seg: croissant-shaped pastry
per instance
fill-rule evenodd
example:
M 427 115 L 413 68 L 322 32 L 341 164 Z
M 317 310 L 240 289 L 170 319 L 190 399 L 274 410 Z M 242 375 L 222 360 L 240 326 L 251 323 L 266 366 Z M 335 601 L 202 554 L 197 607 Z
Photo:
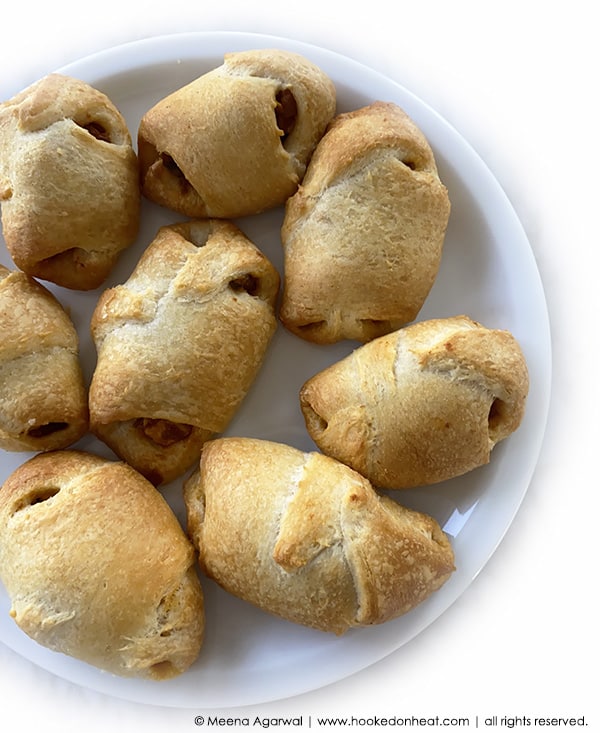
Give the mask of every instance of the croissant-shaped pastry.
M 318 343 L 332 343 L 348 338 L 364 342 L 394 330 L 416 318 L 437 276 L 450 210 L 448 194 L 438 175 L 433 153 L 422 132 L 400 108 L 392 103 L 376 102 L 369 106 L 336 116 L 316 149 L 299 190 L 287 202 L 281 234 L 284 251 L 285 276 L 280 316 L 284 325 L 300 337 Z
M 92 317 L 91 328 L 99 356 L 89 392 L 91 430 L 121 457 L 157 485 L 173 480 L 198 460 L 204 441 L 227 426 L 257 375 L 277 323 L 274 308 L 280 277 L 271 263 L 232 223 L 218 220 L 190 221 L 161 228 L 126 283 L 103 292 Z
M 230 218 L 258 213 L 281 204 L 294 192 L 303 176 L 309 158 L 335 112 L 336 97 L 334 85 L 321 69 L 300 55 L 286 51 L 267 49 L 226 54 L 223 64 L 161 100 L 143 116 L 137 133 L 143 194 L 153 201 L 187 216 Z
M 195 567 L 195 552 L 171 509 L 157 490 L 129 466 L 82 452 L 70 450 L 41 454 L 24 463 L 6 480 L 0 492 L 0 576 L 12 602 L 10 614 L 23 632 L 42 645 L 123 677 L 137 676 L 163 680 L 184 672 L 196 660 L 203 640 L 204 622 L 203 596 Z
M 401 506 L 388 497 L 378 496 L 366 479 L 342 464 L 318 453 L 306 453 L 285 445 L 248 438 L 222 438 L 206 443 L 198 470 L 185 482 L 184 495 L 188 517 L 188 532 L 199 552 L 199 563 L 204 572 L 231 593 L 289 621 L 340 634 L 352 627 L 379 624 L 409 611 L 440 587 L 454 571 L 454 556 L 450 542 L 433 518 Z
M 0 264 L 0 448 L 11 451 L 45 451 L 68 447 L 84 435 L 88 427 L 87 395 L 79 360 L 79 342 L 74 325 L 62 306 L 50 291 L 22 272 L 11 271 Z
M 124 119 L 107 96 L 80 80 L 59 74 L 50 74 L 0 106 L 0 198 L 4 239 L 15 264 L 26 273 L 71 289 L 88 290 L 98 287 L 110 273 L 121 251 L 134 241 L 138 233 L 140 199 L 137 160 Z
M 323 452 L 354 468 L 378 487 L 396 489 L 435 483 L 463 474 L 488 462 L 494 446 L 519 428 L 524 413 L 529 383 L 525 358 L 515 338 L 508 331 L 488 329 L 464 315 L 417 323 L 361 346 L 348 356 L 309 379 L 301 389 L 300 401 L 309 434 Z

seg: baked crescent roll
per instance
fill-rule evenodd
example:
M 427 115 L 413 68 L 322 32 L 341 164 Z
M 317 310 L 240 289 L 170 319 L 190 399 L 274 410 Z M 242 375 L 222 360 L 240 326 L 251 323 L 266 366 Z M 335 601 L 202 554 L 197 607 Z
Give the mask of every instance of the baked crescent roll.
M 199 562 L 203 571 L 229 592 L 289 621 L 340 634 L 352 627 L 379 624 L 409 611 L 441 586 L 454 570 L 454 554 L 448 539 L 432 517 L 404 508 L 386 496 L 378 496 L 366 479 L 344 465 L 318 453 L 304 453 L 286 445 L 247 438 L 224 438 L 206 443 L 198 470 L 185 482 L 184 495 L 188 516 L 188 532 L 199 552 Z
M 268 259 L 230 222 L 207 220 L 181 223 L 161 228 L 127 282 L 102 293 L 90 323 L 98 357 L 89 392 L 91 430 L 121 457 L 157 485 L 173 480 L 198 460 L 204 441 L 225 429 L 256 377 L 277 324 L 274 308 L 280 277 Z
M 129 466 L 85 453 L 71 450 L 40 454 L 22 465 L 6 480 L 0 492 L 0 576 L 12 602 L 10 614 L 25 633 L 40 644 L 121 676 L 137 676 L 163 680 L 184 672 L 196 660 L 203 640 L 204 622 L 203 596 L 195 567 L 195 553 L 171 509 L 157 490 Z
M 391 103 L 377 102 L 371 105 L 336 117 L 316 149 L 299 190 L 287 203 L 281 234 L 284 251 L 285 276 L 280 317 L 288 329 L 304 339 L 318 343 L 332 343 L 348 338 L 364 342 L 394 330 L 416 318 L 437 276 L 450 210 L 448 194 L 438 175 L 433 153 L 423 133 L 399 107 Z
M 145 196 L 155 202 L 187 216 L 230 218 L 258 213 L 281 204 L 294 192 L 303 176 L 309 158 L 335 112 L 336 98 L 334 85 L 324 72 L 304 57 L 287 51 L 267 49 L 226 54 L 223 64 L 166 97 L 145 113 L 140 123 L 138 136 L 142 189 Z
M 0 449 L 12 451 L 44 451 L 67 447 L 84 435 L 88 426 L 87 394 L 79 361 L 79 343 L 74 325 L 62 306 L 50 291 L 22 272 L 9 270 L 0 264 Z
M 397 489 L 435 483 L 463 474 L 488 462 L 494 446 L 517 429 L 523 417 L 529 383 L 525 358 L 515 338 L 508 331 L 488 329 L 464 315 L 417 323 L 361 346 L 348 356 L 309 379 L 301 389 L 300 401 L 309 434 L 323 452 L 354 468 L 378 487 Z
M 122 250 L 133 242 L 138 232 L 140 197 L 137 160 L 124 119 L 107 96 L 80 80 L 58 74 L 50 74 L 0 106 L 0 198 L 4 239 L 15 264 L 29 274 L 71 289 L 87 290 L 96 288 L 106 279 Z

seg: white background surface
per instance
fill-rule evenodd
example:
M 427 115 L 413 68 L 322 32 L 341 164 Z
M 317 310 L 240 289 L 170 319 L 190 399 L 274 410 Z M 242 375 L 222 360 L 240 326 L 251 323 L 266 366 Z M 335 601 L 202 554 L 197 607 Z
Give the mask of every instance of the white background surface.
M 301 4 L 222 2 L 214 7 L 178 0 L 155 5 L 109 1 L 87 7 L 60 1 L 34 8 L 28 4 L 14 5 L 0 23 L 0 94 L 4 98 L 58 67 L 106 47 L 154 35 L 193 30 L 237 30 L 282 35 L 326 47 L 361 61 L 401 83 L 438 111 L 472 144 L 504 187 L 529 236 L 546 289 L 554 342 L 553 404 L 539 466 L 517 518 L 497 552 L 471 587 L 434 625 L 402 649 L 371 668 L 324 689 L 289 700 L 223 714 L 269 717 L 297 715 L 328 716 L 478 716 L 480 727 L 488 716 L 587 716 L 591 731 L 600 730 L 597 682 L 588 668 L 598 654 L 596 532 L 598 479 L 593 471 L 599 436 L 596 397 L 598 287 L 595 282 L 599 234 L 591 223 L 598 207 L 597 52 L 591 10 L 586 2 L 571 2 L 559 14 L 556 4 L 507 1 L 502 3 L 448 2 L 391 3 L 373 0 L 355 7 L 344 3 L 307 0 Z M 206 711 L 164 709 L 122 702 L 72 685 L 38 669 L 0 644 L 0 728 L 20 731 L 195 730 L 193 717 Z

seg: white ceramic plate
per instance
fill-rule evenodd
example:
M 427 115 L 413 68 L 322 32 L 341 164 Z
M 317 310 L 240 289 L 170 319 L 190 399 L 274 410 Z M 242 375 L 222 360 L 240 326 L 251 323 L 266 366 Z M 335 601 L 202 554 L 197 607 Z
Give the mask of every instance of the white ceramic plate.
M 60 71 L 85 80 L 108 94 L 124 115 L 135 140 L 141 115 L 163 96 L 219 64 L 225 52 L 262 47 L 283 48 L 299 52 L 318 64 L 336 82 L 339 112 L 354 109 L 378 99 L 396 102 L 407 111 L 426 134 L 435 152 L 440 174 L 450 193 L 452 210 L 440 273 L 418 320 L 466 313 L 487 326 L 510 329 L 523 347 L 530 371 L 531 386 L 526 415 L 519 431 L 496 448 L 490 464 L 461 478 L 429 488 L 404 492 L 398 497 L 403 503 L 432 514 L 452 538 L 458 570 L 440 591 L 406 616 L 375 628 L 353 630 L 339 639 L 274 618 L 224 593 L 212 583 L 205 581 L 207 625 L 205 646 L 193 668 L 177 679 L 160 683 L 117 678 L 35 644 L 20 631 L 8 615 L 9 599 L 0 585 L 0 640 L 28 659 L 62 677 L 89 688 L 132 701 L 199 709 L 253 704 L 284 698 L 321 687 L 365 668 L 403 645 L 434 621 L 464 592 L 494 551 L 509 526 L 528 487 L 539 454 L 548 410 L 551 366 L 549 324 L 543 290 L 532 252 L 517 216 L 496 180 L 466 141 L 434 111 L 400 85 L 351 60 L 319 48 L 281 38 L 235 33 L 194 33 L 144 40 L 95 54 Z M 303 342 L 279 327 L 258 380 L 226 434 L 260 437 L 289 443 L 304 450 L 315 448 L 305 431 L 296 395 L 306 379 L 357 346 L 353 342 L 323 348 Z M 70 310 L 80 334 L 83 365 L 89 378 L 96 354 L 87 329 L 99 292 L 79 293 L 48 286 Z M 124 255 L 106 287 L 124 281 L 160 225 L 182 218 L 146 202 L 143 211 L 143 224 L 137 244 Z M 240 226 L 281 271 L 282 257 L 279 235 L 282 210 L 237 221 Z M 0 452 L 0 481 L 30 456 Z M 181 482 L 176 482 L 164 492 L 183 524 Z M 76 446 L 110 456 L 109 450 L 89 436 Z M 13 267 L 2 241 L 0 262 Z

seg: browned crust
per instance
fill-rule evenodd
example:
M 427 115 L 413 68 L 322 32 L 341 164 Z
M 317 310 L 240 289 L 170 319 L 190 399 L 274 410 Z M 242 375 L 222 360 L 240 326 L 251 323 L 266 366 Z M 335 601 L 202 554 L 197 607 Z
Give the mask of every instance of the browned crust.
M 282 230 L 282 239 L 285 255 L 285 277 L 280 317 L 286 327 L 300 337 L 318 343 L 331 343 L 347 338 L 365 342 L 389 332 L 415 319 L 437 276 L 450 209 L 448 194 L 439 178 L 432 150 L 423 134 L 401 108 L 391 103 L 376 102 L 368 106 L 336 117 L 315 151 L 302 184 L 296 194 L 288 200 Z
M 127 282 L 103 292 L 92 317 L 91 330 L 99 354 L 89 393 L 91 430 L 156 485 L 173 480 L 198 460 L 203 442 L 227 426 L 256 377 L 277 324 L 274 309 L 279 283 L 278 273 L 265 256 L 231 223 L 217 220 L 190 221 L 161 228 Z M 178 425 L 179 440 L 154 441 L 167 422 Z M 148 421 L 164 421 L 162 426 Z
M 349 356 L 309 379 L 301 389 L 300 400 L 309 433 L 320 449 L 364 474 L 377 486 L 394 489 L 431 484 L 460 475 L 488 462 L 493 447 L 516 430 L 523 419 L 529 385 L 528 369 L 521 349 L 514 336 L 506 331 L 486 328 L 466 316 L 432 320 L 411 325 L 361 346 Z
M 194 567 L 195 553 L 168 504 L 154 487 L 127 465 L 78 451 L 58 451 L 33 457 L 11 474 L 0 491 L 0 576 L 12 601 L 11 614 L 21 629 L 39 643 L 119 675 L 161 679 L 183 673 L 197 657 L 203 639 L 204 617 L 202 593 Z
M 11 451 L 45 451 L 68 447 L 84 435 L 88 427 L 87 393 L 79 360 L 79 343 L 75 328 L 68 314 L 53 294 L 43 286 L 24 273 L 10 270 L 0 265 L 0 448 Z
M 71 289 L 90 290 L 99 286 L 110 273 L 121 251 L 132 244 L 138 233 L 140 200 L 137 159 L 124 119 L 106 95 L 79 80 L 59 74 L 50 74 L 0 106 L 0 192 L 3 232 L 7 247 L 16 265 L 29 274 Z
M 201 568 L 228 591 L 268 611 L 296 623 L 339 634 L 352 627 L 382 623 L 410 610 L 443 584 L 454 570 L 453 549 L 434 519 L 402 507 L 390 499 L 378 496 L 367 480 L 339 462 L 317 453 L 304 453 L 286 445 L 246 438 L 225 438 L 206 443 L 198 471 L 186 482 L 184 493 L 188 515 L 188 531 L 198 549 Z

